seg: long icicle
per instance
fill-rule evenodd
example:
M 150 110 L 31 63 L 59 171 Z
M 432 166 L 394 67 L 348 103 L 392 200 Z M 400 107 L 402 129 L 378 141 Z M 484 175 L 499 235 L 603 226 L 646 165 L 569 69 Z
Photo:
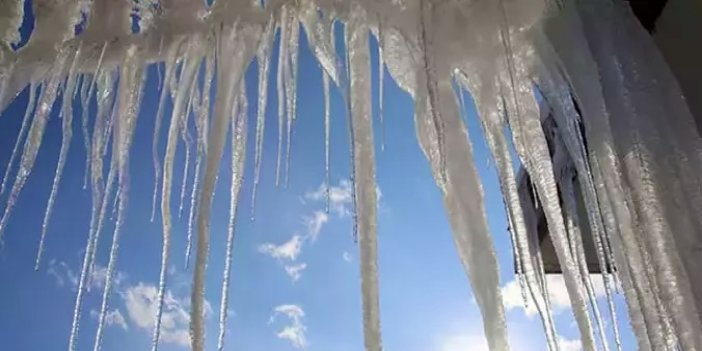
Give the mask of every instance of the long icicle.
M 216 34 L 217 46 L 218 74 L 213 125 L 209 133 L 208 154 L 202 189 L 198 204 L 197 219 L 198 236 L 195 269 L 193 279 L 193 289 L 191 297 L 191 341 L 193 351 L 204 351 L 205 345 L 205 323 L 204 319 L 205 307 L 205 277 L 209 248 L 209 238 L 210 216 L 215 184 L 220 163 L 224 149 L 228 127 L 233 109 L 233 101 L 239 92 L 243 97 L 243 102 L 246 102 L 245 80 L 243 78 L 244 68 L 255 52 L 254 44 L 260 33 L 254 29 L 242 29 L 240 33 L 236 28 L 223 28 Z M 248 106 L 238 106 L 246 112 Z
M 88 118 L 90 102 L 90 98 L 94 90 L 96 83 L 101 71 L 104 58 L 108 45 L 108 41 L 105 41 L 102 46 L 96 69 L 93 73 L 85 95 L 81 94 L 82 105 L 81 106 L 82 111 L 81 116 L 81 124 L 84 146 L 86 153 L 83 187 L 86 188 L 90 172 L 91 158 L 90 160 L 91 150 L 90 135 L 88 131 L 89 118 Z M 85 89 L 86 83 L 87 75 L 84 75 L 82 85 L 82 89 Z
M 517 152 L 534 181 L 538 194 L 542 199 L 543 209 L 559 262 L 563 270 L 565 284 L 573 306 L 573 311 L 580 332 L 583 348 L 588 351 L 595 349 L 593 332 L 584 296 L 585 287 L 582 281 L 582 277 L 568 248 L 566 231 L 561 208 L 558 201 L 558 194 L 548 147 L 541 124 L 538 105 L 530 88 L 532 83 L 525 76 L 525 62 L 516 60 L 509 30 L 509 21 L 503 0 L 497 4 L 501 19 L 499 35 L 503 46 L 508 76 L 504 85 L 509 94 L 508 105 L 508 118 L 513 135 Z
M 220 303 L 219 320 L 218 351 L 224 350 L 224 340 L 228 315 L 229 290 L 233 255 L 233 249 L 235 234 L 235 222 L 238 210 L 238 200 L 243 178 L 246 152 L 247 132 L 247 115 L 245 109 L 240 109 L 237 117 L 232 120 L 232 133 L 231 137 L 232 151 L 231 159 L 232 175 L 230 190 L 230 209 L 225 257 L 225 264 L 222 282 L 221 299 Z M 242 101 L 240 106 L 246 106 L 246 102 Z
M 6 226 L 18 197 L 27 180 L 36 160 L 42 141 L 51 110 L 57 95 L 60 83 L 62 79 L 60 74 L 67 59 L 67 52 L 61 52 L 56 59 L 56 61 L 51 69 L 52 73 L 48 81 L 44 83 L 46 86 L 42 91 L 37 109 L 26 139 L 17 174 L 12 188 L 10 192 L 6 207 L 0 223 L 0 243 L 1 243 Z
M 40 265 L 51 215 L 58 191 L 58 189 L 63 173 L 72 137 L 72 132 L 73 109 L 72 110 L 73 96 L 72 91 L 75 89 L 77 76 L 76 71 L 76 63 L 82 51 L 82 45 L 79 45 L 74 57 L 69 71 L 65 90 L 63 94 L 63 98 L 61 115 L 62 121 L 62 138 L 58 162 L 51 190 L 42 224 L 42 229 L 34 269 L 38 270 Z
M 118 92 L 114 86 L 112 73 L 108 73 L 101 78 L 98 96 L 98 113 L 93 130 L 93 140 L 91 150 L 91 190 L 93 194 L 93 207 L 91 211 L 91 221 L 89 229 L 89 236 L 92 235 L 96 246 L 99 240 L 113 186 L 117 176 L 116 155 L 112 155 L 106 185 L 102 185 L 103 171 L 103 161 L 106 157 L 113 123 L 119 106 L 116 102 Z M 92 250 L 88 259 L 87 274 L 88 280 L 92 280 L 96 260 L 97 250 Z M 91 290 L 91 284 L 87 284 L 87 291 Z
M 185 105 L 191 91 L 191 85 L 199 64 L 199 59 L 196 55 L 198 47 L 190 47 L 188 56 L 184 60 L 180 79 L 174 101 L 170 125 L 168 130 L 166 151 L 163 164 L 163 175 L 161 195 L 161 212 L 163 227 L 163 239 L 161 259 L 161 264 L 155 321 L 151 351 L 157 351 L 161 329 L 161 319 L 166 288 L 166 282 L 170 250 L 171 224 L 171 199 L 173 164 L 177 147 L 179 128 L 182 124 L 182 120 L 188 112 Z M 198 43 L 195 39 L 192 43 Z
M 271 47 L 273 42 L 276 26 L 275 17 L 271 16 L 267 25 L 257 52 L 258 70 L 258 98 L 256 128 L 255 143 L 254 176 L 251 203 L 251 220 L 255 218 L 256 197 L 260 174 L 262 159 L 265 130 L 265 118 L 267 103 L 268 82 L 270 63 Z
M 325 204 L 326 212 L 328 213 L 330 209 L 330 80 L 328 74 L 323 71 L 323 80 L 324 102 L 324 119 L 325 141 L 324 139 L 325 147 Z
M 375 163 L 371 105 L 370 51 L 368 38 L 369 34 L 368 26 L 363 21 L 364 11 L 359 5 L 354 4 L 349 22 L 346 29 L 351 77 L 350 86 L 351 121 L 354 171 L 354 192 L 357 198 L 356 208 L 361 257 L 361 277 L 365 351 L 382 351 L 380 322 L 377 249 L 377 198 L 375 176 Z
M 32 83 L 29 88 L 29 97 L 28 102 L 22 122 L 20 130 L 17 136 L 17 139 L 13 148 L 12 153 L 7 165 L 0 189 L 0 196 L 4 193 L 6 187 L 7 181 L 9 177 L 19 150 L 19 148 L 24 138 L 24 136 L 29 126 L 29 121 L 32 119 L 37 99 L 37 95 L 36 93 L 37 87 Z
M 285 168 L 285 188 L 289 183 L 289 173 L 291 158 L 291 149 L 293 133 L 293 128 L 295 124 L 297 116 L 297 88 L 298 66 L 300 25 L 297 19 L 298 8 L 288 11 L 290 30 L 288 41 L 287 53 L 289 57 L 289 62 L 285 65 L 286 93 L 287 121 L 287 128 Z
M 378 89 L 379 107 L 378 112 L 379 116 L 381 141 L 381 151 L 384 151 L 385 147 L 385 135 L 384 112 L 384 77 L 385 65 L 383 51 L 383 46 L 384 42 L 383 35 L 383 25 L 381 20 L 379 20 L 378 27 Z
M 577 265 L 581 271 L 587 294 L 595 319 L 603 350 L 609 351 L 609 345 L 607 341 L 603 319 L 602 319 L 591 277 L 589 272 L 583 244 L 580 221 L 579 222 L 576 198 L 573 182 L 573 175 L 567 169 L 561 177 L 560 185 L 561 195 L 563 199 L 566 225 L 568 231 L 572 254 L 577 261 Z M 606 274 L 606 271 L 602 271 L 602 274 Z
M 208 53 L 205 59 L 205 74 L 202 92 L 202 101 L 199 103 L 198 112 L 195 118 L 195 122 L 197 138 L 197 152 L 194 177 L 191 193 L 188 223 L 186 248 L 185 257 L 185 267 L 188 268 L 192 249 L 193 227 L 196 211 L 196 203 L 198 195 L 200 181 L 202 176 L 201 171 L 202 164 L 207 154 L 207 143 L 206 143 L 209 127 L 210 103 L 210 97 L 213 78 L 215 65 L 215 60 L 212 54 L 212 50 L 208 48 Z
M 184 207 L 185 194 L 187 190 L 187 185 L 189 178 L 191 151 L 192 138 L 189 131 L 189 117 L 194 91 L 195 90 L 191 89 L 188 105 L 186 109 L 185 116 L 182 122 L 181 131 L 181 139 L 185 147 L 186 152 L 182 175 L 178 211 L 178 219 L 181 220 Z M 194 88 L 195 84 L 192 85 Z
M 287 58 L 288 54 L 287 52 L 289 31 L 289 19 L 287 13 L 288 11 L 287 6 L 283 5 L 280 11 L 280 33 L 278 59 L 276 78 L 277 94 L 278 129 L 277 157 L 276 162 L 276 172 L 275 183 L 278 187 L 280 183 L 280 171 L 282 155 L 283 132 L 284 120 L 286 108 L 286 84 L 285 73 L 288 62 Z
M 154 169 L 154 188 L 152 198 L 152 204 L 151 221 L 153 222 L 155 215 L 156 207 L 156 203 L 158 195 L 158 189 L 161 167 L 158 152 L 158 145 L 160 137 L 160 132 L 165 99 L 173 78 L 174 77 L 177 64 L 177 54 L 180 46 L 178 42 L 168 50 L 168 54 L 166 62 L 166 72 L 163 85 L 160 96 L 155 120 L 154 133 L 152 141 L 152 158 Z
M 490 151 L 494 160 L 510 226 L 509 230 L 513 242 L 517 272 L 524 281 L 522 296 L 527 304 L 529 300 L 527 295 L 527 291 L 541 317 L 549 350 L 554 351 L 558 349 L 556 342 L 556 333 L 551 311 L 546 305 L 544 297 L 549 292 L 540 289 L 531 259 L 524 213 L 520 202 L 517 184 L 514 172 L 512 168 L 512 159 L 504 133 L 504 112 L 496 97 L 493 77 L 480 77 L 480 81 L 471 85 L 472 80 L 467 77 L 463 72 L 458 72 L 456 78 L 459 85 L 473 92 L 479 114 L 481 125 Z M 461 106 L 465 106 L 465 102 L 461 102 Z M 462 89 L 458 92 L 462 95 Z
M 119 86 L 119 99 L 118 118 L 114 135 L 113 149 L 116 154 L 119 196 L 119 207 L 115 224 L 107 269 L 94 346 L 93 350 L 97 351 L 101 349 L 106 317 L 108 302 L 114 280 L 121 230 L 125 220 L 129 189 L 129 156 L 141 100 L 141 91 L 144 80 L 142 68 L 139 64 L 138 49 L 132 45 L 128 50 L 121 70 Z

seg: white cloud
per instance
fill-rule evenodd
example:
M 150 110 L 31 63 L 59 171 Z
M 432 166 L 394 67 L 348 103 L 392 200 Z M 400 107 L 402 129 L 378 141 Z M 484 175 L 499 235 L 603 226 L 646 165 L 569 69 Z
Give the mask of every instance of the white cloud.
M 306 348 L 308 344 L 305 334 L 307 328 L 304 324 L 305 311 L 300 306 L 292 304 L 288 304 L 284 305 L 280 305 L 274 308 L 274 312 L 270 319 L 270 323 L 275 322 L 276 316 L 283 315 L 289 319 L 290 323 L 277 332 L 276 336 L 281 339 L 287 340 L 296 348 Z
M 78 273 L 72 270 L 66 262 L 50 259 L 47 274 L 54 278 L 55 282 L 58 287 L 68 287 L 73 290 L 77 290 L 79 279 Z M 86 281 L 86 285 L 85 287 L 87 291 L 97 290 L 101 290 L 104 288 L 107 277 L 107 268 L 101 265 L 95 264 L 90 276 Z M 115 272 L 113 280 L 113 286 L 118 287 L 126 278 L 126 274 L 119 272 Z
M 269 243 L 262 244 L 257 248 L 260 253 L 266 254 L 276 259 L 283 260 L 295 261 L 301 251 L 303 243 L 302 236 L 295 234 L 291 239 L 284 243 L 280 245 L 276 245 Z
M 352 258 L 351 254 L 349 252 L 345 251 L 342 255 L 343 260 L 347 262 L 351 262 Z
M 189 325 L 190 321 L 189 308 L 189 298 L 177 298 L 168 290 L 164 297 L 164 302 L 161 320 L 161 334 L 160 339 L 161 343 L 169 343 L 184 347 L 190 347 Z M 122 291 L 120 293 L 127 309 L 128 315 L 132 324 L 148 333 L 152 333 L 155 322 L 155 318 L 158 300 L 158 290 L 155 285 L 140 283 L 136 285 L 128 287 Z M 206 300 L 205 307 L 206 315 L 212 314 L 212 310 L 210 304 Z
M 341 180 L 337 186 L 329 186 L 329 206 L 331 211 L 340 217 L 349 216 L 351 213 L 349 206 L 352 201 L 352 193 L 351 182 L 348 180 Z M 326 188 L 325 184 L 321 184 L 315 191 L 308 192 L 304 195 L 304 199 L 319 202 L 326 202 Z
M 55 259 L 51 259 L 48 266 L 47 273 L 50 276 L 54 278 L 55 282 L 58 287 L 63 287 L 68 286 L 72 289 L 76 288 L 78 284 L 78 276 L 66 263 L 62 261 L 58 261 Z
M 301 276 L 303 271 L 307 268 L 307 264 L 305 263 L 300 263 L 302 264 L 294 265 L 287 265 L 284 267 L 287 274 L 289 275 L 293 282 L 296 282 Z
M 98 289 L 100 290 L 104 288 L 107 277 L 107 268 L 96 264 L 92 270 L 90 278 L 87 283 L 88 283 L 87 288 L 89 292 L 94 289 Z M 113 278 L 113 286 L 120 286 L 126 278 L 126 274 L 118 271 L 115 274 Z
M 321 210 L 319 210 L 314 212 L 312 216 L 307 217 L 303 217 L 303 222 L 307 229 L 307 234 L 310 240 L 314 242 L 317 238 L 321 230 L 323 225 L 328 222 L 329 218 L 326 212 Z
M 559 347 L 561 351 L 582 351 L 582 345 L 580 340 L 576 339 L 568 339 L 564 337 L 559 335 L 558 337 L 558 341 Z
M 489 351 L 488 345 L 486 341 L 485 336 L 481 335 L 455 335 L 444 339 L 440 342 L 439 351 L 464 351 L 468 350 L 475 351 Z
M 115 309 L 113 310 L 107 310 L 105 316 L 105 325 L 108 327 L 115 325 L 120 327 L 124 330 L 128 330 L 128 326 L 126 321 L 124 317 L 119 309 Z M 98 320 L 99 316 L 99 311 L 94 309 L 90 311 L 91 318 L 92 317 Z
M 559 313 L 569 309 L 571 305 L 566 286 L 562 275 L 548 274 L 546 278 L 549 290 L 549 295 L 551 302 L 551 306 L 554 313 Z M 522 295 L 520 286 L 518 280 L 512 280 L 506 284 L 501 288 L 504 305 L 507 310 L 511 310 L 517 308 L 524 308 L 524 301 Z M 596 297 L 604 297 L 606 293 L 601 275 L 591 275 L 591 278 L 595 292 Z M 529 303 L 525 310 L 526 316 L 533 316 L 538 314 L 534 303 L 529 295 Z

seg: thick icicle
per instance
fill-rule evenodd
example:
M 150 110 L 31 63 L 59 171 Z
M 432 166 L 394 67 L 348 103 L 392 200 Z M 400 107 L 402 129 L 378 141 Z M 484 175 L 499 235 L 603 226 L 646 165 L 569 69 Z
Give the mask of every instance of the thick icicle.
M 62 121 L 62 138 L 58 162 L 54 178 L 43 221 L 41 235 L 37 255 L 34 269 L 38 271 L 44 249 L 45 240 L 52 211 L 58 191 L 58 188 L 61 180 L 73 133 L 72 129 L 73 111 L 72 106 L 73 100 L 73 96 L 72 92 L 77 83 L 76 66 L 77 60 L 81 53 L 81 45 L 74 55 L 68 76 L 66 87 L 63 93 L 63 98 L 61 115 Z
M 365 13 L 360 6 L 353 4 L 352 13 L 346 29 L 351 77 L 350 84 L 351 124 L 352 131 L 354 185 L 359 241 L 361 256 L 361 276 L 363 311 L 364 337 L 365 351 L 382 351 L 380 320 L 377 251 L 377 198 L 375 178 L 375 164 L 371 104 L 370 52 L 368 39 L 369 29 L 364 20 Z
M 255 217 L 256 195 L 259 181 L 262 158 L 265 126 L 265 118 L 267 102 L 268 81 L 270 64 L 271 48 L 273 42 L 276 26 L 275 16 L 271 16 L 262 37 L 260 45 L 257 52 L 258 70 L 258 97 L 255 145 L 254 177 L 252 190 L 251 215 L 252 221 Z
M 114 280 L 121 229 L 125 220 L 129 189 L 129 156 L 141 100 L 141 91 L 143 84 L 143 72 L 139 60 L 137 48 L 133 46 L 128 50 L 120 72 L 118 116 L 113 137 L 113 151 L 116 159 L 119 194 L 119 206 L 116 223 L 114 228 L 107 269 L 94 346 L 94 351 L 99 351 L 101 347 L 109 298 Z
M 441 112 L 438 114 L 445 124 L 446 168 L 442 169 L 437 140 L 437 132 L 429 112 L 429 105 L 426 84 L 416 84 L 420 91 L 416 94 L 415 121 L 418 138 L 423 151 L 430 164 L 435 181 L 443 193 L 444 204 L 452 227 L 453 238 L 463 265 L 467 273 L 483 318 L 483 327 L 491 350 L 509 350 L 504 310 L 500 291 L 497 259 L 488 230 L 483 203 L 483 194 L 472 156 L 472 149 L 465 126 L 458 113 L 458 106 L 449 78 L 438 81 L 434 108 Z M 449 68 L 445 68 L 441 75 L 450 76 Z
M 191 297 L 191 330 L 192 350 L 197 351 L 203 351 L 205 347 L 205 323 L 204 319 L 205 307 L 205 273 L 209 248 L 209 236 L 210 216 L 215 184 L 233 108 L 234 101 L 240 92 L 245 103 L 245 85 L 242 78 L 246 65 L 255 53 L 254 43 L 258 41 L 260 34 L 260 29 L 256 27 L 222 28 L 216 38 L 218 66 L 216 97 L 213 124 L 209 134 L 207 153 L 207 160 L 202 189 L 198 204 L 197 219 L 198 234 L 196 260 L 193 282 L 193 289 Z M 243 111 L 247 111 L 247 106 L 239 106 Z
M 13 148 L 12 153 L 7 165 L 0 189 L 0 196 L 4 193 L 6 186 L 8 180 L 16 158 L 18 154 L 19 147 L 23 140 L 30 121 L 33 116 L 37 97 L 36 93 L 37 87 L 32 83 L 29 88 L 29 99 L 22 122 L 20 130 L 17 136 L 17 139 Z
M 219 313 L 219 322 L 218 351 L 224 350 L 224 340 L 228 315 L 229 290 L 232 264 L 234 239 L 235 235 L 235 221 L 238 209 L 238 199 L 243 179 L 246 152 L 247 130 L 247 115 L 246 110 L 240 108 L 236 117 L 232 119 L 232 126 L 231 145 L 232 143 L 231 168 L 232 175 L 230 190 L 230 208 L 227 239 L 225 255 L 225 265 L 223 274 L 220 306 Z M 245 107 L 246 101 L 240 101 L 240 106 Z M 247 99 L 243 95 L 240 99 Z
M 163 175 L 161 195 L 161 214 L 163 226 L 163 239 L 161 259 L 161 264 L 155 321 L 152 343 L 152 351 L 157 351 L 161 329 L 161 319 L 166 287 L 166 281 L 169 259 L 171 228 L 171 193 L 172 187 L 173 165 L 178 141 L 179 129 L 182 125 L 182 120 L 188 112 L 186 105 L 187 100 L 190 96 L 192 82 L 197 72 L 200 60 L 198 56 L 199 46 L 199 40 L 192 40 L 192 46 L 188 47 L 188 55 L 184 60 L 181 75 L 173 104 L 172 115 L 168 131 L 166 151 L 163 164 Z

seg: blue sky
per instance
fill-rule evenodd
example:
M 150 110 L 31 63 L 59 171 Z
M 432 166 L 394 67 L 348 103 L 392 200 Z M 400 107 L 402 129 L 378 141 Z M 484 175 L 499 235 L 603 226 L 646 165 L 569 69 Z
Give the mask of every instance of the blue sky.
M 254 221 L 249 220 L 253 174 L 256 74 L 255 63 L 247 70 L 250 127 L 245 179 L 239 202 L 240 209 L 236 229 L 227 349 L 246 351 L 275 350 L 353 351 L 362 349 L 359 255 L 352 234 L 349 176 L 349 141 L 344 106 L 338 90 L 332 93 L 331 175 L 333 190 L 332 210 L 327 214 L 319 192 L 324 180 L 324 147 L 322 81 L 320 71 L 303 38 L 300 56 L 297 117 L 292 144 L 292 157 L 288 187 L 275 187 L 277 125 L 275 85 L 270 84 L 262 172 Z M 376 117 L 376 143 L 377 181 L 380 194 L 379 231 L 381 314 L 384 347 L 388 350 L 439 351 L 486 350 L 478 309 L 455 249 L 438 190 L 416 140 L 411 99 L 398 88 L 385 71 L 385 149 L 380 151 L 380 126 Z M 74 120 L 74 137 L 50 226 L 43 263 L 38 271 L 33 270 L 44 211 L 54 175 L 61 139 L 61 122 L 54 108 L 38 158 L 8 226 L 0 253 L 0 336 L 4 350 L 20 351 L 63 349 L 67 344 L 75 297 L 75 286 L 88 230 L 91 204 L 89 191 L 83 189 L 84 151 L 78 116 Z M 150 67 L 131 157 L 131 193 L 119 254 L 117 282 L 110 299 L 110 314 L 102 350 L 139 350 L 150 345 L 155 293 L 158 280 L 162 235 L 161 218 L 150 221 L 153 174 L 150 149 L 158 98 L 156 70 Z M 470 105 L 465 115 L 485 193 L 489 224 L 498 254 L 513 350 L 545 350 L 539 317 L 520 307 L 504 211 L 494 170 L 473 109 Z M 184 268 L 187 219 L 175 220 L 162 343 L 162 350 L 187 350 L 191 270 Z M 223 159 L 213 209 L 210 258 L 207 273 L 207 299 L 210 305 L 207 339 L 208 350 L 215 346 L 229 207 L 229 152 Z M 0 117 L 0 173 L 4 173 L 29 96 L 26 89 Z M 92 347 L 104 276 L 104 270 L 98 269 L 83 311 L 78 347 L 80 351 Z M 558 277 L 553 277 L 554 303 L 558 328 L 565 350 L 577 350 L 577 329 L 568 310 L 567 294 Z M 172 206 L 176 214 L 185 151 L 181 142 L 176 160 Z M 103 230 L 98 253 L 99 267 L 106 267 L 113 221 Z M 626 321 L 626 311 L 618 300 L 619 313 L 625 335 L 624 350 L 635 349 Z M 378 111 L 376 44 L 372 39 L 374 114 Z M 0 199 L 0 208 L 4 208 L 6 193 Z

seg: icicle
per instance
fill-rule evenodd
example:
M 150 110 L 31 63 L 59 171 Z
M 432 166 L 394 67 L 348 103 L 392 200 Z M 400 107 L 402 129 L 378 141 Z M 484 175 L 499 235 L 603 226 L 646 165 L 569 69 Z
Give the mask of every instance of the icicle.
M 354 190 L 357 200 L 356 207 L 361 253 L 361 276 L 365 351 L 382 351 L 381 343 L 377 251 L 377 198 L 375 178 L 375 162 L 372 123 L 371 102 L 370 59 L 368 36 L 368 28 L 363 19 L 364 14 L 359 5 L 353 4 L 352 13 L 346 29 L 351 77 L 350 85 L 351 118 L 354 172 Z
M 381 132 L 381 151 L 384 151 L 385 143 L 385 137 L 384 114 L 384 72 L 385 66 L 383 54 L 383 42 L 382 23 L 379 19 L 378 30 L 378 75 L 379 117 Z
M 585 290 L 581 275 L 568 248 L 568 240 L 558 199 L 558 194 L 548 147 L 541 125 L 539 110 L 531 88 L 531 82 L 525 75 L 528 70 L 525 52 L 521 56 L 515 55 L 508 24 L 509 23 L 503 1 L 500 0 L 501 24 L 500 37 L 504 50 L 508 77 L 503 77 L 504 87 L 508 94 L 508 116 L 517 152 L 534 182 L 538 193 L 541 199 L 549 230 L 559 262 L 563 270 L 565 284 L 573 306 L 573 312 L 578 325 L 584 350 L 594 350 L 594 340 L 591 323 L 583 294 Z
M 606 351 L 610 350 L 606 337 L 604 324 L 602 319 L 592 281 L 588 270 L 588 266 L 585 254 L 578 216 L 577 206 L 575 193 L 572 182 L 572 175 L 567 169 L 561 177 L 560 185 L 561 195 L 563 199 L 566 224 L 572 254 L 575 259 L 583 277 L 583 281 L 585 285 L 589 301 L 593 312 L 603 348 Z M 607 271 L 602 271 L 603 276 Z
M 173 168 L 173 164 L 176 151 L 179 128 L 182 124 L 182 120 L 188 112 L 185 105 L 186 100 L 190 95 L 192 82 L 199 66 L 199 59 L 196 55 L 198 47 L 190 47 L 188 56 L 184 60 L 180 79 L 173 104 L 172 115 L 167 137 L 167 141 L 166 152 L 164 156 L 163 169 L 163 175 L 161 195 L 161 214 L 163 225 L 163 240 L 161 260 L 161 268 L 159 278 L 159 284 L 155 322 L 152 343 L 152 351 L 157 351 L 161 328 L 161 319 L 166 286 L 166 281 L 169 258 L 171 227 L 171 210 L 170 212 Z M 194 45 L 199 41 L 195 39 L 192 43 Z
M 205 273 L 209 248 L 209 234 L 210 216 L 215 183 L 224 147 L 234 101 L 239 90 L 243 105 L 238 107 L 243 111 L 247 111 L 246 101 L 245 82 L 242 78 L 246 65 L 255 53 L 254 45 L 260 34 L 259 28 L 244 27 L 239 30 L 226 28 L 221 30 L 217 35 L 217 44 L 218 74 L 215 107 L 213 124 L 209 134 L 208 142 L 206 167 L 201 194 L 198 205 L 197 218 L 198 235 L 196 261 L 191 299 L 191 330 L 192 350 L 197 351 L 203 351 L 205 347 L 205 323 L 204 319 L 205 305 Z
M 185 268 L 189 266 L 191 252 L 192 248 L 193 226 L 195 218 L 196 203 L 201 176 L 201 168 L 202 162 L 207 154 L 207 138 L 209 127 L 210 97 L 214 71 L 214 65 L 215 61 L 211 54 L 211 50 L 208 50 L 205 65 L 205 71 L 204 84 L 202 92 L 202 101 L 199 105 L 199 110 L 195 120 L 197 139 L 197 153 L 193 184 L 191 192 L 187 236 L 187 240 L 185 258 Z
M 162 117 L 166 95 L 170 87 L 175 74 L 177 63 L 177 58 L 176 56 L 180 47 L 179 42 L 176 42 L 168 51 L 168 55 L 166 61 L 166 73 L 159 100 L 159 104 L 155 120 L 154 133 L 152 141 L 152 154 L 154 169 L 154 189 L 152 199 L 152 206 L 151 221 L 153 222 L 155 216 L 156 206 L 156 202 L 158 195 L 158 188 L 161 168 L 158 156 L 158 144 L 160 137 L 160 130 L 162 122 Z
M 297 20 L 297 9 L 289 11 L 289 19 L 290 31 L 288 39 L 289 41 L 286 52 L 289 56 L 289 61 L 285 66 L 285 78 L 287 117 L 287 128 L 285 170 L 285 188 L 289 183 L 289 172 L 291 156 L 292 130 L 297 117 L 297 87 L 298 65 L 299 37 L 299 24 Z
M 283 131 L 283 124 L 286 108 L 285 104 L 287 87 L 286 86 L 287 80 L 284 73 L 288 70 L 288 55 L 289 33 L 290 27 L 288 15 L 288 10 L 287 6 L 283 5 L 280 11 L 280 33 L 277 72 L 276 80 L 277 92 L 278 116 L 278 136 L 275 185 L 279 187 L 280 177 L 280 172 L 282 153 Z
M 574 105 L 567 85 L 557 72 L 543 72 L 541 82 L 545 89 L 543 94 L 548 102 L 552 107 L 552 114 L 559 128 L 559 137 L 573 162 L 582 191 L 585 207 L 595 246 L 597 258 L 603 281 L 617 350 L 621 350 L 621 341 L 613 298 L 613 290 L 608 274 L 614 264 L 613 255 L 609 246 L 610 238 L 605 231 L 603 218 L 598 204 L 596 191 L 593 179 L 593 174 L 588 163 L 584 143 L 578 121 L 578 115 Z M 555 53 L 550 52 L 543 57 L 555 57 Z
M 71 66 L 68 73 L 68 77 L 65 90 L 63 93 L 63 98 L 61 115 L 62 119 L 62 138 L 58 162 L 55 174 L 42 225 L 42 230 L 37 255 L 34 269 L 38 271 L 44 249 L 45 240 L 52 211 L 58 191 L 58 189 L 63 173 L 72 137 L 72 128 L 73 112 L 72 105 L 74 96 L 71 92 L 75 89 L 77 76 L 76 71 L 76 63 L 82 52 L 82 44 L 80 44 L 73 58 Z
M 271 48 L 273 41 L 276 27 L 275 18 L 272 16 L 269 21 L 262 37 L 260 45 L 257 51 L 258 71 L 258 103 L 257 107 L 256 140 L 254 171 L 251 206 L 251 219 L 253 220 L 255 216 L 256 196 L 259 181 L 262 158 L 265 126 L 265 117 L 267 101 L 268 82 L 270 62 Z
M 91 161 L 91 183 L 93 202 L 90 226 L 78 284 L 69 341 L 69 351 L 75 351 L 79 328 L 84 292 L 90 288 L 89 280 L 92 275 L 92 266 L 95 259 L 99 230 L 94 229 L 101 226 L 97 224 L 98 218 L 96 209 L 100 208 L 100 222 L 104 215 L 105 207 L 113 188 L 116 169 L 116 152 L 112 157 L 110 164 L 110 169 L 104 193 L 101 188 L 102 176 L 102 150 L 105 146 L 103 130 L 107 116 L 112 110 L 112 103 L 115 95 L 111 74 L 106 72 L 104 76 L 98 76 L 98 92 L 97 96 L 98 112 L 93 132 L 93 139 Z
M 222 289 L 219 313 L 219 322 L 218 349 L 220 351 L 224 350 L 224 340 L 228 315 L 229 290 L 233 252 L 233 248 L 235 232 L 235 222 L 238 206 L 238 200 L 239 194 L 243 180 L 243 174 L 245 162 L 247 134 L 247 117 L 246 110 L 240 109 L 237 116 L 232 121 L 232 152 L 231 167 L 232 177 L 230 191 L 230 209 L 225 258 L 225 264 L 222 282 Z M 246 106 L 245 96 L 242 96 L 241 106 Z
M 330 209 L 330 86 L 329 77 L 326 72 L 322 72 L 323 78 L 324 104 L 324 116 L 325 138 L 325 202 L 326 212 L 328 213 Z
M 0 243 L 2 239 L 8 221 L 18 197 L 34 165 L 39 149 L 41 145 L 45 129 L 50 113 L 58 92 L 59 85 L 62 79 L 59 75 L 64 68 L 67 57 L 67 52 L 60 52 L 51 70 L 52 74 L 42 90 L 36 112 L 27 136 L 20 162 L 19 168 L 12 188 L 10 192 L 6 207 L 0 223 Z
M 128 50 L 120 73 L 118 119 L 113 137 L 113 151 L 116 155 L 116 159 L 119 194 L 119 206 L 117 220 L 115 224 L 106 275 L 94 346 L 93 351 L 99 351 L 101 347 L 108 302 L 114 280 L 121 229 L 125 219 L 129 190 L 129 156 L 141 99 L 141 91 L 143 84 L 143 75 L 137 54 L 136 46 L 131 46 Z
M 93 139 L 90 172 L 91 170 L 91 190 L 93 194 L 93 206 L 91 212 L 91 219 L 89 231 L 89 237 L 91 234 L 96 245 L 99 239 L 106 212 L 109 199 L 115 180 L 117 170 L 116 161 L 116 155 L 112 155 L 109 168 L 107 182 L 104 186 L 107 191 L 102 191 L 103 163 L 107 150 L 108 142 L 111 132 L 111 121 L 115 118 L 114 115 L 118 110 L 118 104 L 114 103 L 118 92 L 114 91 L 113 78 L 110 72 L 104 75 L 99 83 L 98 98 L 98 112 L 93 131 Z M 92 279 L 92 273 L 95 264 L 97 252 L 96 250 L 92 250 L 89 256 L 87 269 L 88 271 L 88 279 Z M 88 284 L 87 290 L 90 291 L 91 284 Z
M 549 293 L 539 287 L 538 279 L 533 266 L 528 239 L 529 235 L 518 191 L 517 183 L 512 166 L 512 158 L 504 132 L 504 110 L 497 100 L 493 77 L 480 77 L 478 82 L 471 85 L 471 81 L 463 72 L 458 71 L 455 78 L 459 84 L 459 94 L 464 95 L 461 86 L 472 91 L 479 113 L 480 120 L 484 135 L 491 153 L 494 160 L 510 226 L 509 230 L 514 247 L 515 261 L 522 290 L 522 297 L 525 301 L 525 307 L 528 302 L 527 291 L 541 317 L 549 350 L 558 350 L 555 327 L 551 311 L 548 307 L 544 297 Z M 461 111 L 465 111 L 465 107 L 461 107 Z M 463 100 L 460 106 L 465 106 Z
M 442 170 L 446 169 L 445 144 L 444 139 L 445 129 L 444 122 L 437 107 L 439 103 L 437 95 L 438 85 L 436 74 L 436 65 L 433 46 L 433 23 L 431 22 L 434 15 L 433 5 L 430 0 L 420 0 L 421 11 L 420 18 L 420 41 L 423 57 L 423 67 L 428 98 L 428 108 L 436 135 L 436 142 L 438 146 L 439 163 Z M 446 181 L 445 171 L 441 171 L 443 182 Z
M 108 41 L 105 41 L 102 46 L 96 69 L 89 84 L 87 85 L 88 89 L 85 95 L 81 94 L 82 106 L 81 104 L 82 114 L 81 123 L 84 145 L 86 152 L 84 179 L 83 187 L 86 188 L 90 171 L 91 160 L 90 157 L 91 154 L 90 135 L 88 131 L 88 117 L 90 102 L 90 98 L 92 95 L 97 79 L 99 76 L 101 71 L 104 58 L 108 45 Z M 86 82 L 84 77 L 82 88 L 86 88 Z
M 36 102 L 37 95 L 36 94 L 36 88 L 35 84 L 31 84 L 29 88 L 29 97 L 28 102 L 19 132 L 9 161 L 7 165 L 0 189 L 0 196 L 4 193 L 6 186 L 8 180 L 16 158 L 18 154 L 19 147 L 23 139 L 30 121 L 32 117 Z M 43 96 L 43 87 L 42 85 L 40 96 Z
M 190 96 L 188 104 L 188 108 L 186 108 L 186 114 L 181 127 L 181 139 L 184 143 L 186 152 L 182 175 L 182 180 L 180 194 L 179 198 L 178 219 L 181 220 L 184 207 L 184 203 L 185 195 L 187 188 L 187 184 L 189 177 L 192 138 L 189 131 L 188 119 L 190 112 L 190 106 L 192 99 L 192 91 Z

